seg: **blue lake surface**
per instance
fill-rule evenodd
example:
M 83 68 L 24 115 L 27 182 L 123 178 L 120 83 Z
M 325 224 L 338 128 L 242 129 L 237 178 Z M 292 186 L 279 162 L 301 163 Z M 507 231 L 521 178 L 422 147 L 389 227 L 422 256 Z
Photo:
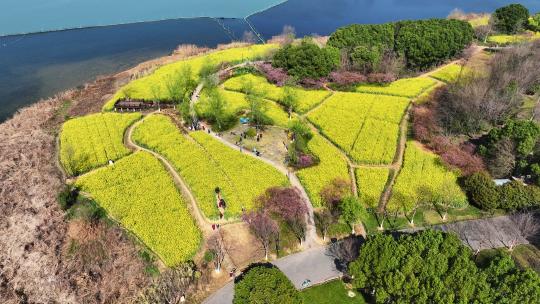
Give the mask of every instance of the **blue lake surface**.
M 243 18 L 281 3 L 286 0 L 0 0 L 0 35 L 6 35 L 41 32 L 46 31 L 98 26 L 183 18 L 208 17 Z
M 241 38 L 244 31 L 250 30 L 244 19 L 228 19 L 196 18 L 171 20 L 91 28 L 36 34 L 0 37 L 0 122 L 11 116 L 16 110 L 41 98 L 49 97 L 60 91 L 83 84 L 99 75 L 115 73 L 129 68 L 141 62 L 170 53 L 177 45 L 188 43 L 211 47 Z M 467 12 L 489 12 L 496 8 L 515 1 L 499 0 L 488 1 L 466 0 L 291 0 L 247 18 L 266 39 L 281 32 L 284 25 L 294 25 L 298 36 L 315 33 L 326 36 L 338 27 L 352 23 L 379 23 L 404 19 L 416 19 L 447 16 L 452 9 L 459 8 Z M 521 1 L 533 12 L 540 11 L 540 0 L 535 0 Z M 1 5 L 5 5 L 6 0 L 0 0 Z M 255 0 L 245 0 L 245 2 L 258 2 Z M 39 3 L 57 2 L 50 0 Z M 66 3 L 73 0 L 61 0 Z M 8 4 L 16 1 L 7 0 Z M 234 3 L 223 0 L 224 3 Z

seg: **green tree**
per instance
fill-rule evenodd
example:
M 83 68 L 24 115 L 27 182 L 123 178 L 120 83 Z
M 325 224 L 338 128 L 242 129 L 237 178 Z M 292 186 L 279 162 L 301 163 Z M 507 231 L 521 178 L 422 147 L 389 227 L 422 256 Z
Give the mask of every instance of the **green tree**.
M 366 73 L 373 72 L 379 65 L 382 59 L 383 51 L 380 47 L 376 46 L 366 46 L 362 45 L 354 48 L 350 55 L 352 61 L 354 65 L 361 70 Z
M 254 83 L 251 81 L 247 81 L 242 84 L 241 90 L 245 95 L 244 97 L 248 104 L 248 109 L 249 111 L 248 116 L 253 124 L 258 127 L 268 124 L 272 123 L 271 119 L 266 115 L 268 109 L 267 104 L 264 99 L 265 92 L 255 87 Z
M 529 19 L 528 27 L 531 31 L 540 32 L 540 13 L 537 13 Z
M 467 22 L 459 20 L 433 19 L 428 20 L 406 21 L 401 21 L 396 24 L 395 50 L 406 59 L 407 67 L 414 69 L 424 69 L 444 61 L 457 55 L 467 46 L 472 42 L 474 31 L 471 25 Z
M 391 50 L 394 48 L 395 26 L 393 23 L 386 23 L 384 24 L 354 24 L 342 27 L 336 30 L 329 38 L 327 45 L 340 49 L 352 50 L 359 46 L 373 46 L 378 47 L 384 50 L 385 49 Z
M 464 188 L 470 199 L 472 203 L 484 210 L 492 211 L 498 207 L 500 198 L 499 196 L 499 192 L 496 185 L 490 177 L 490 176 L 485 173 L 475 173 L 465 179 L 463 184 Z
M 506 253 L 502 252 L 495 257 L 484 271 L 488 282 L 492 288 L 492 303 L 540 303 L 540 276 L 531 269 L 521 270 L 517 268 L 512 258 Z
M 350 196 L 343 199 L 339 206 L 341 214 L 340 218 L 348 224 L 351 228 L 354 235 L 354 226 L 360 219 L 362 215 L 365 211 L 361 205 L 360 201 L 356 198 L 352 196 Z
M 227 114 L 226 110 L 227 106 L 227 102 L 222 95 L 218 90 L 214 88 L 208 91 L 209 106 L 208 107 L 208 120 L 215 125 L 217 130 L 223 130 L 227 126 L 230 119 Z
M 185 102 L 189 102 L 191 92 L 196 88 L 197 83 L 193 76 L 193 75 L 190 65 L 185 65 L 178 69 L 175 70 L 165 77 L 165 86 L 169 99 L 178 104 Z
M 524 6 L 520 4 L 511 4 L 506 6 L 499 8 L 495 11 L 493 15 L 495 22 L 495 26 L 498 31 L 508 34 L 513 34 L 518 32 L 525 28 L 528 25 L 529 13 L 528 9 Z
M 287 69 L 288 74 L 297 78 L 298 79 L 303 79 L 307 78 L 316 79 L 322 77 L 328 76 L 331 71 L 339 65 L 340 58 L 340 54 L 338 49 L 331 47 L 327 47 L 321 48 L 310 39 L 306 38 L 298 45 L 287 45 L 277 51 L 273 58 L 273 66 Z
M 253 266 L 243 274 L 235 285 L 235 289 L 233 302 L 235 304 L 271 303 L 294 304 L 299 304 L 303 303 L 302 297 L 289 280 L 279 269 L 272 265 L 261 265 Z
M 290 120 L 292 116 L 292 112 L 298 107 L 299 101 L 298 95 L 295 90 L 291 87 L 289 86 L 285 86 L 282 101 L 282 103 L 286 108 L 289 115 Z
M 357 259 L 349 265 L 349 272 L 354 278 L 353 282 L 354 286 L 373 294 L 377 303 L 468 303 L 481 302 L 488 303 L 489 287 L 485 280 L 485 275 L 481 274 L 472 260 L 470 250 L 462 245 L 460 240 L 456 236 L 432 230 L 427 230 L 414 235 L 403 235 L 396 239 L 389 235 L 381 234 L 369 237 L 367 241 L 360 249 L 360 253 Z

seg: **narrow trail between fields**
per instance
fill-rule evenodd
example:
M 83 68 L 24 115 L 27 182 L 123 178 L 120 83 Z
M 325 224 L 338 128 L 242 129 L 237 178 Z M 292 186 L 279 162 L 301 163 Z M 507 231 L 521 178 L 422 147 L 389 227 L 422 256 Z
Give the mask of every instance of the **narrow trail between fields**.
M 420 75 L 417 77 L 428 77 L 436 82 L 434 86 L 427 89 L 415 97 L 410 99 L 410 104 L 405 113 L 400 123 L 399 128 L 400 132 L 395 157 L 392 163 L 387 165 L 369 164 L 361 164 L 354 162 L 342 148 L 336 145 L 330 140 L 315 126 L 307 118 L 306 120 L 314 132 L 318 134 L 339 151 L 348 164 L 351 181 L 351 187 L 354 194 L 358 196 L 357 180 L 356 178 L 355 169 L 368 168 L 385 168 L 392 171 L 380 199 L 378 209 L 381 213 L 385 209 L 387 204 L 391 197 L 392 191 L 403 164 L 408 134 L 408 124 L 413 105 L 418 98 L 427 90 L 433 89 L 435 87 L 447 85 L 446 83 L 429 76 L 450 65 L 460 63 L 461 60 L 455 60 L 433 70 Z M 321 107 L 327 99 L 325 100 L 301 116 L 306 117 Z M 326 85 L 322 87 L 333 94 L 336 92 Z M 483 48 L 476 48 L 475 54 L 480 52 Z
M 242 153 L 257 159 L 275 168 L 283 174 L 287 176 L 292 186 L 298 188 L 302 197 L 306 203 L 308 208 L 307 227 L 305 242 L 302 244 L 304 248 L 311 248 L 323 245 L 318 236 L 317 236 L 314 218 L 314 208 L 312 203 L 303 186 L 294 172 L 290 171 L 287 167 L 263 156 L 257 156 L 251 152 L 245 149 L 240 149 L 240 147 L 222 138 L 215 133 L 210 131 L 208 134 L 219 141 L 232 149 L 237 150 Z M 193 94 L 190 102 L 192 107 L 199 101 L 200 94 Z
M 143 117 L 143 118 L 132 125 L 126 131 L 124 139 L 124 143 L 127 147 L 137 151 L 144 151 L 151 154 L 159 160 L 164 166 L 173 179 L 174 182 L 183 195 L 189 202 L 188 209 L 196 221 L 204 236 L 204 240 L 209 240 L 215 233 L 221 233 L 220 230 L 213 230 L 211 225 L 215 222 L 210 222 L 202 213 L 199 207 L 196 199 L 185 182 L 175 169 L 173 165 L 164 157 L 160 154 L 136 144 L 132 139 L 132 135 L 133 131 L 139 124 L 143 123 L 146 116 Z M 225 264 L 232 265 L 231 269 L 237 267 L 234 262 L 229 253 L 225 250 L 224 266 Z M 230 223 L 223 223 L 221 225 L 232 224 Z M 158 113 L 159 112 L 154 112 L 151 114 Z M 204 246 L 200 247 L 204 249 Z

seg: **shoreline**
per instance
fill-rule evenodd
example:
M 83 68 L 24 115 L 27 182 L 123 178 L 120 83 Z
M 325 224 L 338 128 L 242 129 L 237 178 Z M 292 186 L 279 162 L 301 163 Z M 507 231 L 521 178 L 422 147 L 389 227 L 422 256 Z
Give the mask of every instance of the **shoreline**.
M 80 30 L 99 28 L 111 27 L 118 26 L 122 26 L 134 24 L 155 23 L 160 22 L 180 20 L 199 19 L 213 19 L 236 20 L 241 20 L 246 19 L 263 12 L 288 2 L 288 0 L 280 0 L 280 2 L 254 12 L 246 16 L 232 17 L 228 17 L 206 16 L 200 15 L 202 16 L 181 17 L 173 18 L 163 18 L 148 20 L 138 20 L 122 22 L 107 24 L 87 25 L 83 25 L 71 27 L 59 28 L 55 28 L 46 30 L 25 32 L 4 34 L 0 34 L 0 38 L 8 38 L 22 36 L 26 36 L 60 32 Z

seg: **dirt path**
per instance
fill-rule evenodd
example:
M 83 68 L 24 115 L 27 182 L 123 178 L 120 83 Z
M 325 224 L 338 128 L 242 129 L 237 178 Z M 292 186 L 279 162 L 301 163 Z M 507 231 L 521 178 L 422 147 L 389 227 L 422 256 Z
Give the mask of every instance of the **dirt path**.
M 384 211 L 392 193 L 393 187 L 401 169 L 402 168 L 406 146 L 408 129 L 408 124 L 410 113 L 412 107 L 410 104 L 400 124 L 400 136 L 398 145 L 396 153 L 396 158 L 394 162 L 389 168 L 393 171 L 390 177 L 390 180 L 387 184 L 387 186 L 384 191 L 378 208 L 380 212 Z
M 214 232 L 211 227 L 212 223 L 209 222 L 202 214 L 202 213 L 198 207 L 197 202 L 195 198 L 189 189 L 187 185 L 179 175 L 169 161 L 159 154 L 153 151 L 140 146 L 135 143 L 132 139 L 132 135 L 133 131 L 138 125 L 144 121 L 144 118 L 129 127 L 126 133 L 125 140 L 125 145 L 130 148 L 136 151 L 144 151 L 149 153 L 161 161 L 169 173 L 173 178 L 174 181 L 177 186 L 182 192 L 185 197 L 188 198 L 190 210 L 193 216 L 197 220 L 198 225 L 207 238 Z
M 308 207 L 307 225 L 306 238 L 304 243 L 302 244 L 304 248 L 311 248 L 320 246 L 322 243 L 317 235 L 314 218 L 314 210 L 313 205 L 303 186 L 300 182 L 295 173 L 291 171 L 283 165 L 262 156 L 257 156 L 249 151 L 248 151 L 237 146 L 219 136 L 213 132 L 209 132 L 213 137 L 234 150 L 238 150 L 243 153 L 262 161 L 275 168 L 288 177 L 289 180 L 292 186 L 298 188 Z M 198 93 L 194 93 L 190 101 L 190 107 L 193 108 L 198 101 L 200 96 L 200 91 L 203 87 L 203 82 L 196 87 L 199 89 Z M 245 63 L 229 68 L 230 69 L 245 66 Z M 206 129 L 211 130 L 211 127 Z
M 320 246 L 321 242 L 318 237 L 316 233 L 314 218 L 314 209 L 312 204 L 304 188 L 294 172 L 290 171 L 287 167 L 272 160 L 268 159 L 263 156 L 257 156 L 253 153 L 245 149 L 240 149 L 240 147 L 235 145 L 219 136 L 213 132 L 208 133 L 219 141 L 232 149 L 237 150 L 246 155 L 248 155 L 261 161 L 275 168 L 283 174 L 287 176 L 292 186 L 299 189 L 303 198 L 306 202 L 308 206 L 308 215 L 307 224 L 306 240 L 303 245 L 304 247 L 309 248 Z
M 138 125 L 144 121 L 145 117 L 144 116 L 141 120 L 130 126 L 126 132 L 124 139 L 124 144 L 128 147 L 137 151 L 144 151 L 149 153 L 158 159 L 159 159 L 171 176 L 178 189 L 180 189 L 184 197 L 188 199 L 189 203 L 188 208 L 195 219 L 204 236 L 204 241 L 208 240 L 217 233 L 222 234 L 221 229 L 214 230 L 212 227 L 213 222 L 210 222 L 202 213 L 198 206 L 197 201 L 187 185 L 169 161 L 164 157 L 158 153 L 140 146 L 135 143 L 132 139 L 132 132 Z M 223 266 L 230 265 L 229 269 L 234 269 L 238 267 L 234 262 L 229 253 L 227 248 L 231 246 L 227 245 L 226 244 L 225 249 L 226 254 L 223 262 Z M 201 255 L 205 247 L 203 244 L 202 249 L 199 253 Z M 227 224 L 231 225 L 235 223 L 223 223 L 222 226 Z

